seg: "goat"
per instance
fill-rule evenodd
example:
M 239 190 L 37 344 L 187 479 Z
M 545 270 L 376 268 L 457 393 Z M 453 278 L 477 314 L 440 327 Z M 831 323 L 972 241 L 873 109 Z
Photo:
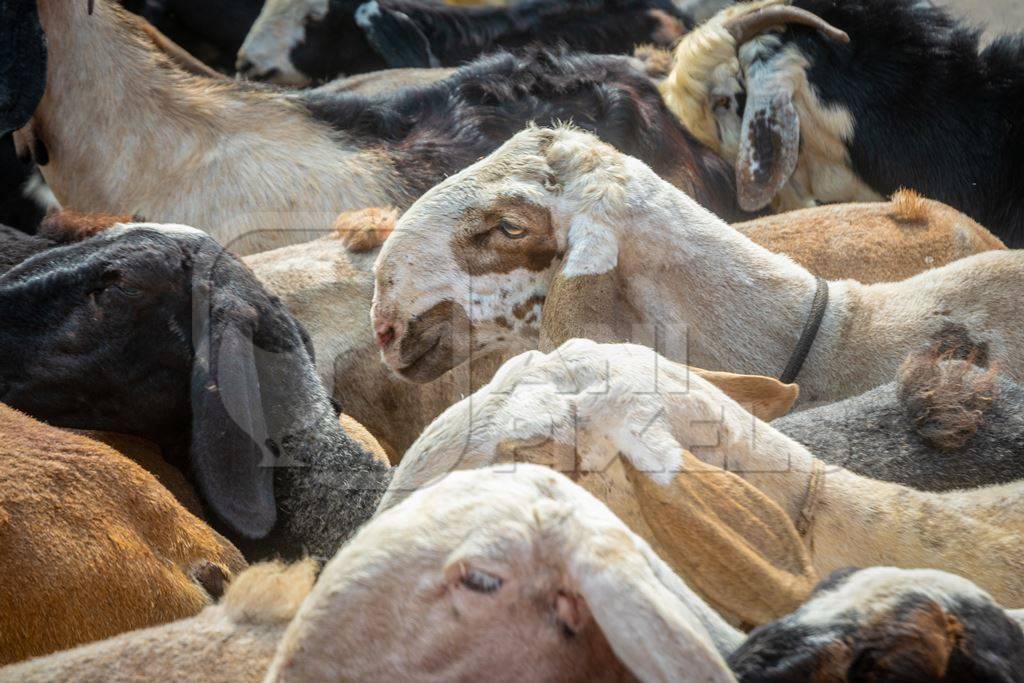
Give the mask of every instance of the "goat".
M 209 229 L 222 244 L 241 254 L 304 240 L 327 231 L 334 217 L 343 210 L 385 205 L 405 206 L 433 184 L 490 151 L 529 121 L 570 120 L 597 131 L 618 147 L 641 156 L 719 214 L 739 219 L 730 167 L 714 153 L 697 144 L 665 106 L 655 86 L 627 57 L 575 55 L 533 50 L 517 56 L 504 53 L 485 58 L 428 87 L 372 97 L 280 92 L 231 81 L 218 82 L 185 73 L 174 66 L 111 0 L 97 0 L 91 17 L 78 2 L 37 0 L 41 20 L 48 37 L 46 92 L 30 123 L 15 134 L 20 150 L 46 156 L 41 172 L 62 204 L 79 210 L 143 215 L 149 219 Z
M 966 360 L 957 360 L 950 352 L 939 346 L 909 355 L 894 381 L 853 398 L 776 419 L 771 425 L 807 447 L 829 463 L 839 465 L 866 476 L 934 492 L 1024 480 L 1024 387 L 998 374 L 995 368 L 983 369 Z
M 1018 172 L 1024 160 L 1024 77 L 1024 39 L 1019 35 L 996 38 L 987 48 L 979 49 L 980 30 L 965 28 L 932 3 L 915 0 L 762 0 L 730 7 L 682 40 L 676 51 L 676 67 L 661 87 L 668 103 L 695 136 L 735 163 L 740 206 L 752 211 L 771 203 L 783 210 L 826 202 L 876 199 L 907 186 L 965 212 L 1013 247 L 1024 246 L 1024 184 Z
M 756 629 L 727 660 L 740 683 L 776 681 L 931 681 L 952 683 L 956 681 L 1024 681 L 1024 634 L 1009 612 L 997 605 L 989 595 L 965 578 L 939 571 L 876 567 L 865 569 L 846 569 L 835 572 L 820 584 L 812 598 L 793 614 Z
M 385 68 L 458 66 L 497 48 L 519 48 L 530 44 L 563 45 L 582 52 L 627 54 L 640 43 L 670 44 L 693 24 L 670 0 L 592 0 L 576 1 L 526 0 L 509 7 L 446 7 L 413 0 L 267 0 L 238 53 L 237 68 L 244 77 L 296 86 Z
M 182 507 L 154 477 L 104 443 L 43 424 L 0 403 L 0 552 L 0 592 L 4 597 L 4 625 L 0 632 L 0 664 L 59 650 L 126 631 L 193 615 L 220 595 L 222 584 L 245 565 L 242 556 L 231 544 Z
M 487 470 L 455 473 L 372 520 L 330 561 L 311 590 L 312 572 L 304 566 L 281 573 L 280 569 L 257 566 L 238 576 L 222 602 L 197 617 L 0 670 L 0 681 L 126 681 L 157 677 L 178 681 L 442 680 L 676 680 L 733 681 L 723 657 L 742 642 L 742 634 L 730 627 L 673 574 L 653 550 L 593 497 L 550 469 L 526 465 L 511 473 Z
M 425 382 L 476 353 L 538 344 L 541 324 L 562 325 L 563 333 L 551 328 L 554 344 L 573 336 L 642 342 L 696 366 L 748 374 L 775 375 L 788 365 L 824 283 L 829 293 L 816 336 L 799 370 L 802 406 L 855 396 L 890 380 L 907 353 L 952 334 L 985 349 L 1014 381 L 1024 381 L 1024 308 L 1014 292 L 1024 273 L 1024 254 L 1012 250 L 983 252 L 898 282 L 863 285 L 850 279 L 826 284 L 788 258 L 758 246 L 655 175 L 641 162 L 618 152 L 586 133 L 565 129 L 525 129 L 490 156 L 437 185 L 404 214 L 382 248 L 375 265 L 374 326 L 387 364 L 409 379 Z M 559 282 L 560 301 L 551 300 Z
M 368 314 L 372 295 L 372 264 L 382 240 L 393 231 L 398 212 L 390 208 L 340 214 L 329 237 L 252 255 L 244 259 L 264 285 L 278 295 L 309 333 L 316 351 L 318 373 L 340 407 L 368 427 L 396 463 L 426 425 L 452 403 L 485 384 L 500 364 L 501 353 L 475 357 L 467 366 L 422 386 L 402 381 L 379 362 Z M 892 204 L 878 203 L 814 208 L 791 213 L 786 221 L 771 216 L 733 226 L 769 250 L 784 252 L 819 275 L 837 279 L 853 278 L 864 282 L 899 279 L 980 251 L 1002 248 L 998 240 L 963 215 L 943 205 L 904 192 L 895 194 Z
M 307 552 L 326 558 L 372 513 L 391 472 L 356 444 L 343 431 L 316 372 L 307 334 L 277 299 L 269 295 L 242 264 L 219 248 L 210 237 L 191 227 L 122 223 L 78 242 L 72 241 L 74 222 L 61 224 L 63 243 L 38 252 L 0 276 L 0 316 L 6 322 L 0 337 L 2 401 L 59 426 L 131 433 L 158 444 L 171 464 L 188 473 L 199 492 L 211 521 L 252 558 L 272 553 L 293 558 Z M 94 221 L 81 227 L 86 234 L 97 228 Z
M 449 409 L 425 431 L 399 464 L 380 508 L 386 509 L 426 484 L 454 470 L 477 468 L 510 461 L 544 463 L 576 476 L 601 474 L 629 464 L 632 480 L 608 480 L 599 495 L 614 508 L 640 487 L 658 512 L 646 518 L 667 524 L 680 517 L 672 507 L 657 503 L 680 485 L 706 497 L 683 496 L 697 511 L 706 498 L 726 507 L 734 505 L 712 487 L 716 476 L 732 475 L 780 507 L 797 544 L 791 557 L 809 554 L 810 570 L 796 574 L 796 590 L 808 578 L 851 566 L 889 566 L 938 569 L 969 577 L 1008 609 L 1024 605 L 1024 482 L 937 493 L 869 479 L 817 460 L 806 448 L 755 417 L 709 380 L 645 347 L 575 339 L 549 354 L 531 350 L 506 362 L 487 386 Z M 704 558 L 703 529 L 692 534 L 696 541 L 663 552 L 679 575 L 696 590 L 736 571 L 733 557 L 744 555 L 734 549 L 719 562 Z M 754 542 L 763 531 L 757 524 L 725 516 L 734 526 L 722 548 Z M 761 574 L 740 570 L 738 583 L 755 593 L 769 589 Z M 701 593 L 712 605 L 733 600 L 735 587 L 722 594 Z M 779 534 L 769 551 L 791 548 Z M 687 527 L 702 515 L 689 514 L 681 526 Z
M 58 680 L 67 683 L 128 683 L 143 680 L 158 680 L 176 683 L 258 683 L 262 680 L 286 627 L 311 589 L 316 576 L 317 566 L 312 560 L 308 560 L 288 566 L 276 562 L 255 565 L 242 572 L 229 584 L 222 600 L 194 616 L 164 625 L 122 634 L 102 641 L 0 669 L 0 683 L 51 683 Z

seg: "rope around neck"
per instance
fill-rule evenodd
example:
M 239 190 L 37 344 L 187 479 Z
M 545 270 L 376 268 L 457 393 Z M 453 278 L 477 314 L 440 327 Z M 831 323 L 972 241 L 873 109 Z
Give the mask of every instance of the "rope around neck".
M 795 381 L 801 370 L 819 331 L 829 299 L 829 290 L 827 280 L 817 276 L 817 286 L 809 316 L 801 333 L 796 346 L 780 378 L 781 383 L 789 384 Z

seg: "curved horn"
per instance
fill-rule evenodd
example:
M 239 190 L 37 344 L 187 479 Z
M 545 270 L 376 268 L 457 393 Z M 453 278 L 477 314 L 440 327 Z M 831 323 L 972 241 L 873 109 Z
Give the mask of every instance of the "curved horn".
M 850 39 L 847 33 L 835 27 L 816 15 L 806 10 L 786 5 L 766 7 L 726 22 L 725 28 L 734 37 L 737 47 L 756 37 L 768 29 L 789 24 L 798 24 L 818 30 L 831 39 L 841 43 L 848 43 Z

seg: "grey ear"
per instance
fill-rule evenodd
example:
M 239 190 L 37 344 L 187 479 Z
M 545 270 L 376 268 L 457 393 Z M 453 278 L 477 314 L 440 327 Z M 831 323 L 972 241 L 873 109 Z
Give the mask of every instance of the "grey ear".
M 769 73 L 767 69 L 755 64 L 749 70 L 747 81 L 747 101 L 742 124 L 740 142 L 735 169 L 739 204 L 744 211 L 757 211 L 768 205 L 789 180 L 797 164 L 800 139 L 799 115 L 793 101 L 790 87 Z

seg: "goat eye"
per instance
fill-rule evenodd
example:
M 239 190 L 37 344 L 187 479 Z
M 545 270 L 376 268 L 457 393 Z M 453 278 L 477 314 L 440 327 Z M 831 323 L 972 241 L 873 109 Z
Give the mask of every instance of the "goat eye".
M 513 224 L 503 219 L 499 224 L 499 230 L 502 234 L 511 239 L 520 239 L 528 235 L 528 229 Z
M 467 568 L 461 579 L 461 584 L 465 587 L 476 592 L 485 593 L 492 593 L 499 589 L 504 582 L 501 578 L 486 572 L 470 568 Z
M 136 297 L 141 294 L 141 290 L 135 288 L 120 284 L 114 286 L 120 291 L 120 292 L 129 297 Z
M 713 105 L 713 109 L 718 110 L 729 110 L 731 102 L 731 98 L 727 96 L 720 96 L 715 99 Z

